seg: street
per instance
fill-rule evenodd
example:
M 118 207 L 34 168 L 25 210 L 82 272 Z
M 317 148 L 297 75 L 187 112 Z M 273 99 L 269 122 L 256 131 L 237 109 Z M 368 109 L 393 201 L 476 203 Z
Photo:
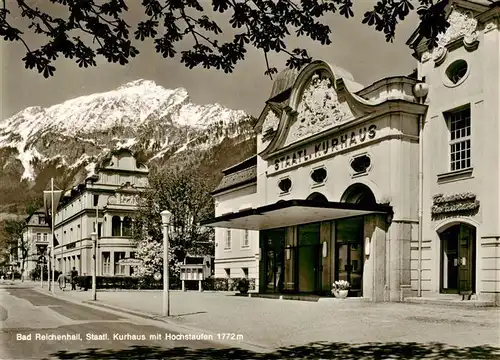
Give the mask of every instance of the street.
M 161 293 L 153 291 L 120 292 L 100 292 L 101 303 L 89 306 L 80 302 L 88 299 L 89 292 L 56 292 L 56 297 L 36 289 L 34 284 L 18 282 L 14 284 L 0 284 L 0 360 L 23 359 L 253 359 L 384 359 L 388 358 L 407 359 L 500 359 L 498 323 L 500 313 L 495 309 L 476 310 L 402 304 L 377 304 L 354 301 L 327 301 L 320 303 L 296 301 L 281 301 L 230 296 L 216 293 L 173 292 L 172 319 L 167 322 L 141 317 L 122 311 L 98 308 L 98 304 L 121 304 L 121 309 L 134 308 L 154 312 L 159 309 Z M 239 338 L 227 338 L 228 334 L 244 334 L 244 342 Z M 217 338 L 217 334 L 226 336 L 226 340 Z
M 129 318 L 90 308 L 40 293 L 28 287 L 11 287 L 1 286 L 0 291 L 1 304 L 0 309 L 1 330 L 0 341 L 0 359 L 6 360 L 15 359 L 98 359 L 125 358 L 129 359 L 144 358 L 178 357 L 185 358 L 186 348 L 195 355 L 199 349 L 204 351 L 197 356 L 209 356 L 215 358 L 223 356 L 217 351 L 225 347 L 212 342 L 197 339 L 189 340 L 176 340 L 180 334 L 155 326 L 147 325 L 145 321 L 133 321 Z

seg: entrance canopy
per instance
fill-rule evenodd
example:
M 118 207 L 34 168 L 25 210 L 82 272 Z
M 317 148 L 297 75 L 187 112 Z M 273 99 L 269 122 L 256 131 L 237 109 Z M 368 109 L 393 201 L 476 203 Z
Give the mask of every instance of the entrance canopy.
M 236 212 L 226 214 L 207 220 L 200 222 L 202 226 L 254 230 L 261 230 L 284 227 L 321 221 L 332 220 L 349 217 L 360 216 L 375 213 L 392 214 L 392 207 L 387 205 L 364 205 L 348 203 L 319 201 L 311 200 L 287 200 L 256 208 L 246 209 Z

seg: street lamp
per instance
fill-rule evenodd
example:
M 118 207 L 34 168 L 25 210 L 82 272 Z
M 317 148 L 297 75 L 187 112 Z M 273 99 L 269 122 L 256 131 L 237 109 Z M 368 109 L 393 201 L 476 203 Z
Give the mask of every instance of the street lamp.
M 92 263 L 92 298 L 95 302 L 96 300 L 96 277 L 97 267 L 96 260 L 97 236 L 97 232 L 92 232 L 91 234 L 92 246 L 93 250 Z
M 161 212 L 163 233 L 163 246 L 164 250 L 163 263 L 163 303 L 162 312 L 163 316 L 170 316 L 170 304 L 169 281 L 169 248 L 168 229 L 172 215 L 171 211 L 165 210 Z

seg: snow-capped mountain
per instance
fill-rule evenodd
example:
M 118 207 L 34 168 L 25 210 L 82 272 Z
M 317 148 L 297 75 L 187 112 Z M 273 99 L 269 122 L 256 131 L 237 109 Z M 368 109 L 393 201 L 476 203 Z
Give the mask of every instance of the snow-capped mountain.
M 166 89 L 148 80 L 136 80 L 107 92 L 78 97 L 50 107 L 29 107 L 11 117 L 0 122 L 0 165 L 3 170 L 0 176 L 0 194 L 2 185 L 8 180 L 10 189 L 21 182 L 27 186 L 38 184 L 42 188 L 50 172 L 64 174 L 69 182 L 92 172 L 94 164 L 109 151 L 122 147 L 141 152 L 147 161 L 160 161 L 177 157 L 185 157 L 187 153 L 203 153 L 215 148 L 226 140 L 233 145 L 254 139 L 251 129 L 251 117 L 241 110 L 230 110 L 218 104 L 198 105 L 191 103 L 188 92 L 184 88 Z M 4 202 L 0 195 L 0 205 Z

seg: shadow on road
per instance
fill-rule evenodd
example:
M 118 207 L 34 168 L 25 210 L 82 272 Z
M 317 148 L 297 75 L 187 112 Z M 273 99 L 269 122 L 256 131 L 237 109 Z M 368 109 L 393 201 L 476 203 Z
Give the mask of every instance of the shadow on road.
M 390 358 L 407 359 L 500 359 L 500 348 L 485 346 L 468 347 L 460 348 L 438 343 L 425 344 L 396 342 L 392 343 L 375 343 L 355 344 L 316 342 L 303 346 L 281 348 L 272 353 L 262 354 L 236 348 L 216 349 L 212 348 L 196 349 L 181 347 L 166 349 L 158 347 L 136 346 L 122 350 L 111 350 L 89 349 L 77 352 L 60 351 L 51 355 L 51 358 L 62 359 L 168 359 L 269 359 L 312 358 L 335 359 L 386 359 Z

